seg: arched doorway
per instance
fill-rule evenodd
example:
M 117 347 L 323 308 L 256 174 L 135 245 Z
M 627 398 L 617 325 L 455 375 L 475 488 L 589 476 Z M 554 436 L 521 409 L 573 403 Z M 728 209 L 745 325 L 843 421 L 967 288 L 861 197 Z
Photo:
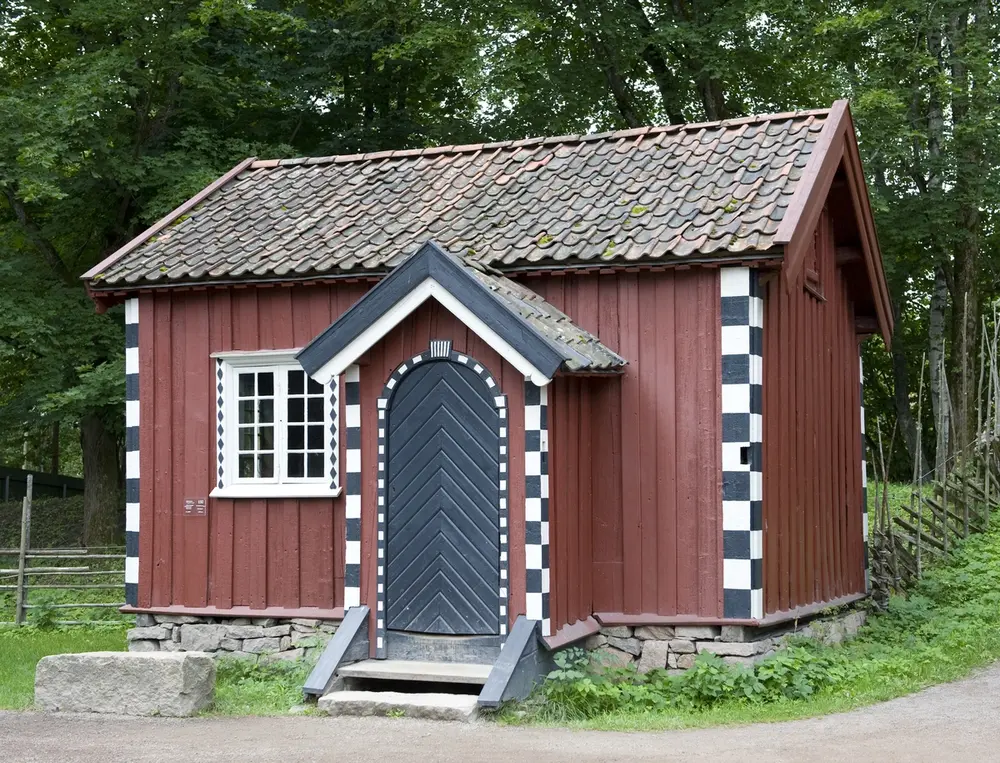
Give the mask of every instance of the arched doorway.
M 494 383 L 479 364 L 450 352 L 443 357 L 421 359 L 396 372 L 385 406 L 384 433 L 384 484 L 381 491 L 385 501 L 384 627 L 390 641 L 394 634 L 416 634 L 436 636 L 498 636 L 504 632 L 501 621 L 506 602 L 501 597 L 501 550 L 506 551 L 506 529 L 501 532 L 502 465 L 506 462 L 504 406 Z

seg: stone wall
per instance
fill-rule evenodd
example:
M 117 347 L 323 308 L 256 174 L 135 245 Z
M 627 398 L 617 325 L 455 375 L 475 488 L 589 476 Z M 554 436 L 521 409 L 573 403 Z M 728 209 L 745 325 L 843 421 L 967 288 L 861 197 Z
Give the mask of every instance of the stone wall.
M 865 611 L 857 610 L 843 615 L 815 620 L 806 624 L 790 623 L 769 628 L 743 626 L 607 626 L 585 640 L 584 645 L 601 665 L 619 667 L 634 664 L 641 673 L 657 668 L 682 671 L 692 667 L 699 653 L 713 652 L 729 664 L 750 665 L 782 648 L 792 636 L 814 638 L 828 644 L 838 643 L 854 635 L 865 622 Z
M 225 656 L 264 662 L 305 658 L 315 650 L 323 650 L 340 622 L 299 618 L 280 620 L 272 618 L 219 618 L 175 615 L 142 614 L 137 616 L 136 627 L 128 632 L 128 649 L 132 652 L 166 651 L 171 652 L 208 652 L 217 657 Z

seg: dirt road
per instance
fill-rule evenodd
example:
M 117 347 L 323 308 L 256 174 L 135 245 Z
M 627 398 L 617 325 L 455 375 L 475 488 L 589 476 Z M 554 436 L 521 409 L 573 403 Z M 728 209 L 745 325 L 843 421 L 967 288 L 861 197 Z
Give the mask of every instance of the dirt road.
M 487 723 L 461 724 L 373 718 L 339 719 L 307 717 L 172 720 L 31 713 L 0 713 L 0 761 L 15 763 L 161 763 L 317 763 L 367 760 L 384 763 L 496 761 L 506 763 L 589 763 L 593 761 L 730 761 L 805 762 L 814 761 L 1000 761 L 1000 664 L 969 680 L 930 689 L 920 694 L 849 713 L 810 720 L 735 728 L 634 734 L 497 727 Z

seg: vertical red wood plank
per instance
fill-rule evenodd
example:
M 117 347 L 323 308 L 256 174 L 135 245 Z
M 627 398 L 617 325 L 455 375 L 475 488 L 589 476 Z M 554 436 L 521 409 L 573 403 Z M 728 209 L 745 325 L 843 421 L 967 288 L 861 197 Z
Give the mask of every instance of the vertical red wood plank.
M 692 275 L 698 277 L 699 333 L 706 338 L 700 345 L 700 359 L 701 379 L 698 390 L 699 396 L 700 424 L 697 437 L 699 470 L 698 477 L 698 580 L 699 588 L 698 613 L 709 617 L 722 615 L 722 549 L 721 418 L 721 298 L 718 272 L 713 270 L 695 270 Z
M 822 557 L 819 546 L 819 519 L 824 503 L 824 486 L 825 471 L 822 467 L 822 436 L 824 407 L 816 402 L 822 388 L 824 369 L 824 359 L 822 347 L 822 338 L 819 329 L 826 306 L 822 303 L 811 306 L 808 330 L 811 353 L 811 363 L 813 383 L 811 396 L 813 417 L 810 456 L 812 464 L 813 485 L 811 506 L 808 521 L 808 546 L 810 562 L 808 594 L 810 602 L 821 600 L 822 578 Z
M 577 473 L 580 485 L 580 508 L 578 526 L 578 541 L 580 588 L 577 610 L 577 618 L 586 618 L 592 612 L 593 548 L 592 530 L 593 526 L 593 440 L 592 423 L 593 409 L 592 404 L 593 384 L 602 382 L 587 381 L 582 384 L 579 412 L 580 428 Z
M 156 466 L 156 402 L 160 393 L 156 355 L 157 340 L 166 333 L 158 327 L 157 320 L 156 299 L 150 295 L 143 295 L 139 300 L 139 367 L 140 389 L 140 525 L 138 606 L 149 607 L 153 599 L 154 555 L 154 542 L 156 522 L 155 508 L 157 499 Z
M 765 614 L 778 610 L 778 528 L 778 508 L 779 504 L 778 477 L 781 473 L 779 444 L 782 434 L 777 425 L 781 404 L 780 375 L 776 372 L 780 361 L 777 339 L 780 319 L 777 310 L 780 298 L 772 279 L 765 288 L 764 297 L 763 364 L 763 491 L 762 500 L 763 526 L 764 608 Z
M 661 273 L 654 278 L 657 330 L 659 338 L 653 382 L 656 426 L 652 435 L 660 445 L 656 465 L 657 524 L 656 557 L 658 586 L 657 593 L 656 612 L 665 615 L 677 614 L 677 503 L 676 488 L 678 443 L 676 429 L 676 340 L 675 277 L 673 273 Z
M 783 391 L 781 413 L 781 428 L 783 439 L 783 467 L 781 485 L 781 505 L 779 540 L 780 545 L 779 610 L 790 609 L 789 580 L 791 565 L 791 541 L 789 521 L 789 515 L 794 509 L 794 444 L 791 440 L 794 426 L 794 412 L 793 381 L 795 349 L 793 341 L 791 303 L 783 284 L 777 286 L 782 292 L 781 356 L 782 362 L 781 375 Z
M 288 509 L 289 499 L 270 498 L 267 502 L 267 510 L 265 526 L 266 565 L 267 567 L 265 589 L 267 606 L 281 606 L 287 594 L 287 557 L 284 541 L 283 527 Z
M 604 466 L 602 477 L 595 482 L 595 510 L 593 530 L 595 567 L 594 572 L 594 601 L 596 611 L 623 611 L 623 554 L 622 521 L 621 380 L 617 379 L 601 385 L 596 399 L 598 410 L 598 431 L 602 434 L 595 442 L 595 447 L 599 448 L 601 462 Z M 617 275 L 596 275 L 598 282 L 598 335 L 604 344 L 620 353 L 620 328 L 618 314 L 619 305 Z
M 794 459 L 796 498 L 793 512 L 790 517 L 793 529 L 793 546 L 792 567 L 790 571 L 790 601 L 794 607 L 803 604 L 803 583 L 805 575 L 804 546 L 804 515 L 807 503 L 808 460 L 806 450 L 806 441 L 808 434 L 808 421 L 806 413 L 811 404 L 807 397 L 806 382 L 808 371 L 806 362 L 807 346 L 807 337 L 804 330 L 807 310 L 806 295 L 802 286 L 796 288 L 795 308 L 793 315 L 796 347 L 794 376 L 796 421 Z
M 625 369 L 621 384 L 622 490 L 623 564 L 624 586 L 623 596 L 625 613 L 641 613 L 643 600 L 642 579 L 643 575 L 641 495 L 640 491 L 641 457 L 640 420 L 643 414 L 640 396 L 640 376 L 644 369 L 639 338 L 639 306 L 637 273 L 624 273 L 619 276 L 618 285 L 619 291 L 620 353 L 631 362 Z
M 674 460 L 676 464 L 676 519 L 674 528 L 676 539 L 676 604 L 679 614 L 696 613 L 699 607 L 698 514 L 701 507 L 699 478 L 701 469 L 699 464 L 698 437 L 710 423 L 702 421 L 701 398 L 698 388 L 703 381 L 700 355 L 706 338 L 701 332 L 699 317 L 702 311 L 708 312 L 710 307 L 698 305 L 697 281 L 689 271 L 675 274 L 675 355 L 677 367 L 685 369 L 684 373 L 676 375 L 676 399 L 684 403 L 676 406 Z
M 635 433 L 638 437 L 638 505 L 640 545 L 634 551 L 641 551 L 640 610 L 644 612 L 656 612 L 658 608 L 659 588 L 672 586 L 673 582 L 659 577 L 658 527 L 658 472 L 670 454 L 658 452 L 657 424 L 662 414 L 658 391 L 665 382 L 656 378 L 656 371 L 659 367 L 660 337 L 669 332 L 671 323 L 663 320 L 662 306 L 657 304 L 655 282 L 660 274 L 644 274 L 637 282 L 636 295 L 638 325 L 632 328 L 636 333 L 642 365 L 636 379 L 639 413 L 637 417 Z M 636 441 L 629 437 L 629 443 Z
M 578 528 L 581 521 L 580 484 L 582 476 L 578 468 L 581 446 L 579 410 L 580 406 L 580 389 L 581 383 L 579 379 L 566 379 L 559 392 L 566 395 L 561 410 L 565 420 L 564 426 L 567 436 L 564 446 L 565 450 L 561 457 L 563 466 L 560 472 L 560 479 L 563 484 L 562 491 L 566 497 L 562 520 L 565 526 L 561 535 L 565 550 L 566 604 L 564 622 L 571 623 L 581 618 L 578 607 L 581 587 L 581 553 Z
M 833 524 L 833 517 L 836 505 L 834 483 L 837 475 L 830 469 L 834 410 L 832 405 L 823 404 L 822 450 L 820 464 L 820 469 L 823 474 L 823 499 L 820 509 L 822 513 L 819 525 L 822 534 L 818 546 L 821 557 L 821 572 L 822 578 L 821 597 L 825 600 L 833 597 L 833 566 L 829 547 Z M 838 312 L 834 304 L 823 304 L 823 315 L 819 325 L 822 336 L 820 343 L 823 353 L 822 365 L 823 375 L 820 388 L 822 402 L 830 401 L 832 393 L 832 377 L 836 370 L 833 360 L 833 351 L 830 332 L 835 326 L 834 321 Z M 834 283 L 835 271 L 832 248 L 830 238 L 825 236 L 824 283 Z
M 828 467 L 832 425 L 832 405 L 821 405 L 822 422 L 821 433 L 820 471 L 822 475 L 822 500 L 820 505 L 819 532 L 817 547 L 821 566 L 820 571 L 821 577 L 820 598 L 824 600 L 831 598 L 831 563 L 827 546 L 831 525 L 831 516 L 834 506 L 833 483 L 835 476 Z M 820 338 L 817 343 L 822 351 L 820 390 L 820 402 L 830 400 L 831 378 L 834 371 L 832 360 L 832 350 L 827 330 L 831 313 L 835 312 L 831 306 L 824 305 L 819 326 Z M 832 277 L 829 267 L 826 275 Z
M 565 427 L 567 418 L 562 411 L 567 396 L 565 379 L 557 379 L 548 386 L 548 419 L 550 448 L 549 459 L 549 525 L 550 613 L 552 632 L 555 632 L 567 622 L 567 550 L 565 546 L 566 527 L 568 520 L 566 486 L 562 478 L 563 460 L 567 455 L 568 436 Z
M 256 571 L 265 561 L 263 554 L 255 555 L 251 546 L 253 523 L 253 510 L 250 500 L 233 501 L 233 562 L 232 605 L 253 606 L 264 598 L 263 592 L 258 592 L 254 586 L 258 578 Z M 239 289 L 232 292 L 232 309 L 233 349 L 249 351 L 260 349 L 258 330 L 258 305 L 256 289 Z
M 832 592 L 835 597 L 841 595 L 844 589 L 844 567 L 841 553 L 842 545 L 842 532 L 843 510 L 846 499 L 843 476 L 846 465 L 843 453 L 845 444 L 844 419 L 842 408 L 845 395 L 842 374 L 844 363 L 844 355 L 836 318 L 842 316 L 842 311 L 838 310 L 833 322 L 831 337 L 834 348 L 834 364 L 835 372 L 832 377 L 834 383 L 833 406 L 835 421 L 835 432 L 831 450 L 834 454 L 833 466 L 837 484 L 836 497 L 833 512 L 834 521 L 830 549 L 834 565 L 834 587 Z
M 210 529 L 209 590 L 208 603 L 219 608 L 228 608 L 232 606 L 233 588 L 233 520 L 234 506 L 231 500 L 210 498 L 208 503 Z M 231 292 L 227 290 L 214 293 L 209 302 L 210 348 L 211 353 L 232 350 L 232 314 Z M 209 482 L 213 484 L 217 478 L 216 426 L 209 426 L 210 441 L 209 454 L 210 467 Z M 210 398 L 211 422 L 215 422 L 216 408 L 216 395 L 212 394 Z M 213 393 L 215 383 L 214 362 L 210 362 L 210 375 Z
M 207 499 L 213 483 L 214 468 L 211 468 L 215 430 L 213 423 L 215 419 L 215 376 L 210 351 L 209 332 L 210 328 L 209 299 L 207 292 L 190 292 L 182 301 L 188 327 L 182 358 L 184 378 L 185 416 L 181 430 L 184 444 L 184 467 L 181 474 L 184 498 L 205 499 L 207 508 Z M 209 563 L 209 528 L 207 516 L 182 516 L 183 532 L 183 544 L 184 605 L 194 607 L 204 607 L 207 602 L 207 590 Z
M 249 582 L 248 589 L 250 606 L 257 609 L 265 608 L 268 604 L 267 595 L 267 584 L 269 559 L 267 541 L 268 500 L 264 499 L 249 500 Z
M 174 604 L 183 604 L 185 597 L 185 581 L 184 518 L 182 512 L 182 504 L 185 497 L 184 491 L 185 451 L 184 433 L 186 428 L 186 415 L 190 412 L 186 404 L 185 350 L 189 325 L 188 317 L 182 296 L 176 293 L 172 298 L 171 332 L 170 341 L 171 364 L 170 368 L 171 386 L 170 425 L 171 429 L 170 486 L 169 510 L 171 518 L 171 566 L 172 570 L 170 600 Z M 192 329 L 195 322 L 190 321 Z
M 274 326 L 277 312 L 275 308 L 275 297 L 280 292 L 280 288 L 257 288 L 257 317 L 259 349 L 285 349 L 277 346 L 274 335 Z

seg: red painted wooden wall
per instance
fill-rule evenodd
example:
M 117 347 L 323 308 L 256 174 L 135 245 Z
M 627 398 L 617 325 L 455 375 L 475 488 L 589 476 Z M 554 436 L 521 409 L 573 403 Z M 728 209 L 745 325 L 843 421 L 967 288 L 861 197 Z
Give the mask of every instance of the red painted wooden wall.
M 216 469 L 216 395 L 212 352 L 230 350 L 285 349 L 304 345 L 365 293 L 367 285 L 342 283 L 335 286 L 252 288 L 226 290 L 161 292 L 140 295 L 140 459 L 140 607 L 187 606 L 192 608 L 246 606 L 256 609 L 311 607 L 331 609 L 342 604 L 344 515 L 343 499 L 209 499 L 207 517 L 184 517 L 183 499 L 207 497 L 214 484 Z
M 822 298 L 805 289 L 805 273 L 788 289 L 783 272 L 774 272 L 766 285 L 764 325 L 763 449 L 764 589 L 766 614 L 864 592 L 861 490 L 861 451 L 858 341 L 855 334 L 853 310 L 846 283 L 835 263 L 833 223 L 826 211 L 817 225 L 812 252 L 806 257 L 807 267 L 814 262 L 819 276 Z
M 621 379 L 557 377 L 550 392 L 550 472 L 551 602 L 553 630 L 589 616 L 590 612 L 721 617 L 721 571 L 720 320 L 718 272 L 709 268 L 671 271 L 529 278 L 525 282 L 629 361 Z

